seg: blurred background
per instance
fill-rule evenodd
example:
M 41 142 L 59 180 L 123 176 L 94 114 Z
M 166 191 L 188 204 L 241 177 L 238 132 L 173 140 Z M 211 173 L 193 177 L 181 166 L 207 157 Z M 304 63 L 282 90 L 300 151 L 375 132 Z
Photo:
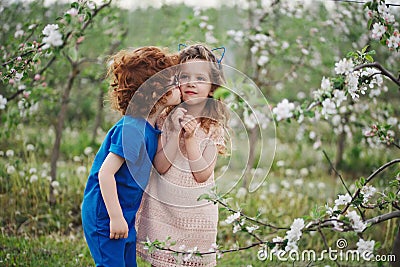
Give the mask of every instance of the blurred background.
M 352 51 L 362 50 L 368 44 L 368 51 L 375 50 L 374 59 L 396 75 L 400 67 L 400 54 L 371 39 L 368 27 L 368 15 L 361 1 L 206 1 L 89 1 L 84 9 L 80 7 L 84 1 L 77 3 L 70 1 L 0 1 L 0 46 L 2 82 L 0 86 L 0 266 L 7 266 L 56 266 L 89 266 L 93 264 L 82 234 L 80 212 L 83 191 L 93 158 L 107 131 L 119 119 L 119 114 L 111 110 L 107 98 L 108 84 L 105 78 L 107 57 L 122 49 L 127 49 L 148 45 L 167 47 L 172 52 L 178 52 L 178 44 L 204 43 L 212 48 L 224 46 L 226 51 L 223 63 L 235 69 L 253 82 L 267 100 L 271 109 L 284 99 L 299 105 L 310 104 L 324 77 L 335 76 L 335 63 Z M 271 151 L 271 161 L 267 164 L 257 160 L 260 154 L 259 137 L 252 137 L 253 128 L 248 106 L 241 105 L 236 111 L 249 133 L 249 146 L 244 157 L 239 147 L 229 158 L 220 158 L 215 173 L 241 178 L 230 193 L 229 203 L 232 207 L 282 227 L 289 227 L 294 218 L 307 216 L 320 207 L 335 200 L 337 195 L 346 193 L 344 186 L 332 169 L 333 165 L 340 172 L 351 190 L 355 190 L 355 181 L 370 174 L 380 166 L 400 155 L 398 148 L 365 137 L 365 130 L 377 121 L 392 126 L 390 129 L 398 141 L 399 127 L 399 87 L 386 79 L 379 88 L 371 88 L 356 102 L 347 99 L 346 107 L 327 119 L 308 118 L 279 123 L 276 128 L 270 115 L 263 119 L 277 130 L 272 140 L 264 140 L 264 151 Z M 362 234 L 364 239 L 373 239 L 381 244 L 377 247 L 379 253 L 390 253 L 398 226 L 398 219 L 393 219 L 371 228 Z M 242 232 L 235 233 L 224 221 L 230 213 L 221 207 L 218 244 L 227 249 L 249 245 L 254 241 Z M 217 266 L 265 266 L 265 262 L 257 260 L 257 247 L 237 252 L 224 254 Z M 44 26 L 58 23 L 63 34 L 63 45 L 47 50 L 35 49 L 42 39 Z M 396 165 L 383 172 L 374 182 L 374 186 L 383 190 L 400 173 Z M 322 251 L 324 242 L 320 235 L 312 233 L 303 237 L 298 247 Z M 354 233 L 339 233 L 327 230 L 326 235 L 328 245 L 333 246 L 340 236 L 345 237 L 353 249 L 359 237 Z M 255 173 L 269 174 L 258 190 L 249 194 L 248 179 Z M 399 21 L 399 1 L 387 1 L 396 21 Z M 260 234 L 270 240 L 279 233 L 270 229 L 260 229 Z M 251 89 L 243 85 L 241 98 L 245 100 L 251 98 Z M 228 94 L 223 97 L 235 104 L 241 102 Z M 21 67 L 26 56 L 33 64 Z M 373 209 L 366 217 L 374 217 L 380 212 Z M 9 77 L 7 73 L 21 74 L 20 79 Z M 247 172 L 243 174 L 243 158 L 246 162 Z M 333 261 L 320 261 L 326 265 L 334 265 Z M 254 106 L 266 104 L 251 100 Z M 271 262 L 272 266 L 281 266 L 279 262 Z M 19 66 L 17 55 L 23 55 Z

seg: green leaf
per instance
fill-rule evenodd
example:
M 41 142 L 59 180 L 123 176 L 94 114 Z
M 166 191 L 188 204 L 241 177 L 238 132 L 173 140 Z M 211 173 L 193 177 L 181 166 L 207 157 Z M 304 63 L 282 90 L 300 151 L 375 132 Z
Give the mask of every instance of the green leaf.
M 78 2 L 75 2 L 71 3 L 71 8 L 75 8 L 78 9 L 79 7 L 79 3 Z
M 360 51 L 364 54 L 369 46 L 370 45 L 367 45 Z
M 210 200 L 211 199 L 209 195 L 210 194 L 205 193 L 205 194 L 200 195 L 197 200 L 197 201 L 206 200 Z
M 365 58 L 367 61 L 372 62 L 374 61 L 373 57 L 369 55 L 366 55 Z
M 218 88 L 214 91 L 214 96 L 213 94 L 214 99 L 224 99 L 231 95 L 231 92 L 227 89 L 220 87 Z
M 72 47 L 69 49 L 69 53 L 68 53 L 72 60 L 72 61 L 76 62 L 78 59 L 78 51 L 74 48 L 76 47 Z

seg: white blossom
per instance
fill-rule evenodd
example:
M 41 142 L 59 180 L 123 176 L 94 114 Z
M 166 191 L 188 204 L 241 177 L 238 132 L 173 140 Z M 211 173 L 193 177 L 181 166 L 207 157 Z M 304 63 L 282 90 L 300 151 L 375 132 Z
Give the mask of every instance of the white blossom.
M 333 92 L 333 96 L 334 96 L 333 100 L 335 101 L 337 106 L 339 107 L 342 102 L 346 100 L 347 100 L 347 95 L 346 97 L 345 91 L 341 90 L 339 90 L 335 89 Z
M 95 2 L 91 1 L 88 1 L 86 4 L 89 9 L 93 10 L 97 7 L 96 6 Z
M 14 34 L 14 38 L 16 38 L 16 39 L 23 36 L 24 35 L 24 31 L 21 29 L 17 30 Z
M 59 31 L 58 28 L 59 28 L 57 24 L 50 24 L 46 26 L 42 32 L 45 36 L 42 41 L 42 42 L 46 44 L 43 47 L 43 49 L 47 49 L 52 46 L 60 46 L 63 44 L 62 35 Z
M 259 226 L 255 225 L 251 226 L 246 226 L 246 230 L 250 233 L 251 233 L 259 228 Z
M 322 102 L 322 107 L 321 114 L 325 116 L 326 119 L 329 116 L 327 115 L 332 115 L 337 113 L 337 111 L 336 107 L 335 102 L 328 98 Z
M 38 180 L 38 176 L 35 174 L 31 176 L 30 179 L 30 183 L 36 182 Z
M 380 23 L 375 23 L 374 22 L 373 27 L 371 34 L 371 37 L 376 40 L 380 40 L 382 36 L 386 31 L 386 27 Z
M 304 228 L 305 224 L 303 219 L 301 218 L 296 218 L 293 222 L 289 230 L 286 232 L 285 239 L 288 239 L 288 241 L 287 245 L 285 249 L 287 251 L 293 250 L 297 250 L 298 248 L 296 243 L 300 238 L 302 234 L 301 230 Z
M 331 87 L 332 88 L 331 82 L 329 78 L 323 77 L 321 83 L 321 89 L 324 91 L 329 91 L 327 92 L 331 91 Z
M 367 203 L 368 201 L 375 193 L 377 191 L 376 188 L 370 185 L 366 185 L 362 187 L 360 191 L 363 195 L 363 203 Z
M 90 155 L 93 151 L 92 147 L 86 147 L 84 150 L 84 154 L 86 155 Z
M 229 216 L 228 217 L 225 221 L 227 224 L 230 224 L 234 222 L 234 221 L 239 219 L 240 217 L 240 212 L 236 212 L 238 213 L 235 213 Z
M 360 216 L 358 215 L 356 211 L 351 211 L 346 214 L 346 217 L 350 219 L 352 223 L 352 227 L 354 230 L 354 231 L 358 233 L 363 231 L 366 227 L 367 225 L 362 221 Z
M 353 100 L 357 101 L 359 97 L 358 93 L 357 95 L 358 89 L 358 84 L 359 74 L 353 72 L 348 75 L 347 74 L 346 80 L 348 92 L 349 92 Z
M 16 170 L 14 166 L 12 165 L 8 165 L 6 171 L 8 174 L 11 174 L 15 172 Z
M 2 96 L 4 95 L 0 95 L 0 109 L 5 109 L 7 103 L 7 99 L 4 97 Z
M 259 66 L 264 66 L 268 61 L 269 63 L 269 57 L 265 55 L 261 55 L 258 60 L 257 63 Z
M 72 9 L 67 10 L 65 13 L 70 15 L 73 16 L 77 16 L 79 14 L 79 10 L 75 8 L 70 8 Z
M 77 174 L 82 174 L 86 173 L 87 169 L 85 166 L 79 166 L 76 170 Z
M 293 115 L 292 111 L 296 108 L 295 107 L 294 103 L 290 103 L 287 99 L 284 99 L 282 102 L 278 103 L 278 105 L 274 108 L 273 108 L 272 112 L 276 115 L 276 119 L 279 121 L 284 119 L 291 118 Z
M 52 180 L 51 185 L 53 188 L 58 188 L 59 186 L 59 182 L 57 181 L 53 181 Z
M 14 151 L 10 149 L 6 151 L 6 156 L 9 157 L 13 157 L 14 155 Z
M 335 70 L 336 74 L 346 74 L 350 73 L 353 69 L 354 68 L 354 64 L 352 60 L 353 59 L 347 59 L 345 58 L 339 61 L 340 62 L 335 63 Z
M 335 201 L 335 205 L 336 207 L 342 205 L 346 205 L 350 203 L 352 199 L 352 198 L 348 193 L 345 195 L 338 195 L 338 197 Z
M 375 244 L 375 242 L 374 240 L 366 241 L 361 238 L 360 238 L 358 242 L 356 243 L 357 247 L 357 250 L 359 253 L 363 258 L 363 259 L 368 260 L 372 258 L 373 256 L 373 252 Z
M 387 44 L 388 48 L 395 49 L 397 49 L 400 45 L 400 35 L 398 31 L 396 29 L 393 34 L 393 35 L 390 36 L 387 40 Z

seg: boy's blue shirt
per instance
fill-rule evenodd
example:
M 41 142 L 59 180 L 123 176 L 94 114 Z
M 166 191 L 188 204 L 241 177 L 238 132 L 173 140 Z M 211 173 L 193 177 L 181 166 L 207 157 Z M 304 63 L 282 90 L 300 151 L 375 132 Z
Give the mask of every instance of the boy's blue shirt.
M 127 116 L 123 116 L 109 131 L 95 157 L 88 179 L 84 193 L 85 211 L 91 213 L 95 216 L 101 216 L 108 215 L 100 190 L 98 176 L 99 171 L 107 155 L 111 152 L 125 159 L 125 161 L 115 175 L 118 195 L 119 200 L 122 210 L 136 213 L 140 204 L 143 192 L 148 182 L 153 160 L 157 150 L 158 138 L 161 131 L 152 127 L 145 119 Z

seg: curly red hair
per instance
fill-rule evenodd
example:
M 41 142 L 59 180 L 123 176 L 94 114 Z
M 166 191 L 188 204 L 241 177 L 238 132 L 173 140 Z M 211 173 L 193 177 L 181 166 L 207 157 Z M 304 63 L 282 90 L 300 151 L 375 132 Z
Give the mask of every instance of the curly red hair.
M 165 96 L 162 96 L 166 93 L 165 86 L 171 82 L 172 71 L 166 70 L 178 63 L 178 55 L 174 54 L 170 54 L 165 50 L 152 46 L 146 46 L 131 51 L 127 50 L 122 50 L 108 59 L 108 71 L 107 76 L 111 79 L 110 84 L 109 97 L 112 108 L 120 111 L 122 115 L 129 114 L 137 116 L 147 116 L 155 113 L 156 104 L 160 101 L 165 101 Z M 134 96 L 135 100 L 133 104 L 129 104 Z M 148 79 L 153 76 L 153 79 Z

